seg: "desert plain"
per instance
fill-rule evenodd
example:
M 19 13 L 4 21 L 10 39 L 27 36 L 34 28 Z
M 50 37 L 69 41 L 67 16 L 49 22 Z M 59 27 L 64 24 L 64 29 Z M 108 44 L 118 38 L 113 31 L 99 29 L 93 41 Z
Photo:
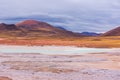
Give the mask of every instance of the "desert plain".
M 39 39 L 29 38 L 31 39 L 20 38 L 12 39 L 14 38 L 8 39 L 4 38 L 2 39 L 1 37 L 0 43 L 3 45 L 25 45 L 32 46 L 36 45 L 41 46 L 50 45 L 54 45 L 59 46 L 57 45 L 70 46 L 86 47 L 105 48 L 109 48 L 107 49 L 115 48 L 114 51 L 110 52 L 111 51 L 106 52 L 96 53 L 80 54 L 68 55 L 66 53 L 58 54 L 52 53 L 54 54 L 50 54 L 32 53 L 4 53 L 0 52 L 0 80 L 120 80 L 120 48 L 119 50 L 120 44 L 120 37 L 103 37 L 105 38 L 99 37 L 87 37 L 89 38 L 73 39 L 74 38 L 67 40 L 69 39 L 51 39 L 47 38 L 43 40 L 44 39 Z

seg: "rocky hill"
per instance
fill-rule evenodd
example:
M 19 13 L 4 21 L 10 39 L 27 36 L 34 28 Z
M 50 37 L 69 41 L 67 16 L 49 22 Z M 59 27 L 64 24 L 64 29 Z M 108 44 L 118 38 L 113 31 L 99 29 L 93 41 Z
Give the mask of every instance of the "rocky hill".
M 120 36 L 120 27 L 118 27 L 116 28 L 111 30 L 103 34 L 102 36 Z

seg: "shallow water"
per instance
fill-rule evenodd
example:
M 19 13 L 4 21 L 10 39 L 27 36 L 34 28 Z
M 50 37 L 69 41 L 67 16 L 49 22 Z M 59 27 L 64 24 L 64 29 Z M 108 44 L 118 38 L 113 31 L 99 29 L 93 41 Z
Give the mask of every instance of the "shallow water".
M 103 48 L 83 48 L 72 46 L 20 46 L 6 45 L 0 45 L 0 53 L 34 53 L 49 54 L 78 54 L 93 53 L 105 52 L 109 52 L 113 51 L 113 49 Z

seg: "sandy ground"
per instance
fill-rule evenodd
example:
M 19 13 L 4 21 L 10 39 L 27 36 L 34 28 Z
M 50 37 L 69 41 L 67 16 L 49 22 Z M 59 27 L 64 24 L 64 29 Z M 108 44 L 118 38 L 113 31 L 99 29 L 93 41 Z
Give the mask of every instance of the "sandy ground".
M 93 48 L 91 47 L 96 48 L 120 48 L 120 36 L 116 36 L 104 37 L 78 37 L 80 38 L 71 37 L 67 38 L 69 37 L 64 38 L 66 37 L 61 38 L 63 37 L 60 38 L 59 35 L 57 39 L 57 37 L 45 37 L 47 38 L 43 37 L 8 37 L 8 35 L 6 39 L 3 35 L 3 38 L 0 38 L 0 44 L 13 45 L 22 45 L 37 46 L 43 46 L 47 45 L 52 46 L 50 45 L 63 46 L 75 46 L 82 47 L 86 47 Z
M 118 52 L 116 53 L 103 53 L 80 55 L 52 55 L 34 54 L 0 54 L 0 80 L 120 80 L 120 53 Z

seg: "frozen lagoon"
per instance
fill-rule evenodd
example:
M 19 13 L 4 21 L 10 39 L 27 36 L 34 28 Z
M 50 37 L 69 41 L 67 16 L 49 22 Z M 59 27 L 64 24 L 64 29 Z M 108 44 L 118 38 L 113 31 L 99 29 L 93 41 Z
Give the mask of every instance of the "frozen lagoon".
M 0 53 L 34 53 L 49 54 L 65 54 L 65 55 L 69 54 L 67 55 L 72 54 L 76 54 L 74 55 L 80 54 L 93 53 L 108 52 L 116 51 L 120 51 L 119 47 L 118 49 L 106 48 L 84 48 L 72 46 L 23 46 L 9 45 L 0 45 Z

